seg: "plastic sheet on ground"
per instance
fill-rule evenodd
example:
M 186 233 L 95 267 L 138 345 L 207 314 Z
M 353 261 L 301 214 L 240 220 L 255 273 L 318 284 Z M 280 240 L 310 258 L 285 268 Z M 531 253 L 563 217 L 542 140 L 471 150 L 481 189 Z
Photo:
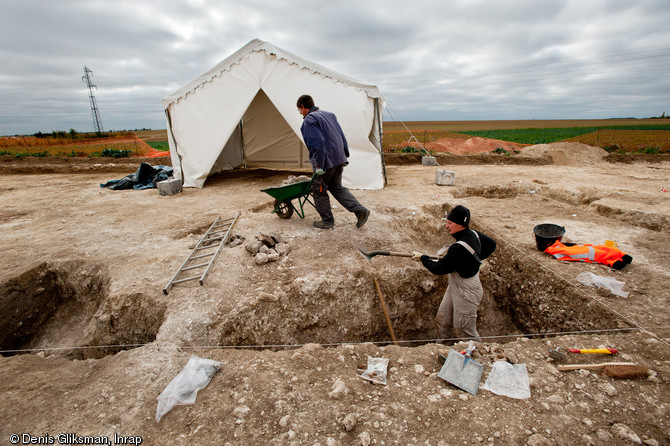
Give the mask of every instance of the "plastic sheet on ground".
M 183 405 L 194 404 L 199 390 L 207 386 L 213 376 L 221 367 L 222 363 L 212 360 L 192 356 L 184 367 L 180 372 L 166 387 L 157 398 L 158 404 L 155 419 L 158 424 L 162 417 L 176 405 Z
M 130 189 L 141 190 L 151 188 L 157 188 L 156 183 L 169 179 L 173 176 L 173 168 L 170 166 L 161 166 L 163 165 L 153 166 L 143 162 L 135 173 L 129 175 L 123 178 L 115 180 L 111 180 L 105 183 L 100 184 L 100 188 L 106 188 L 114 190 L 121 190 Z
M 385 358 L 377 358 L 368 356 L 368 362 L 367 369 L 361 376 L 362 378 L 370 381 L 376 384 L 386 385 L 387 381 L 387 370 L 389 359 Z
M 496 394 L 517 399 L 526 399 L 531 397 L 527 370 L 525 364 L 514 364 L 504 361 L 495 361 L 484 385 L 484 389 L 488 390 Z
M 619 281 L 612 277 L 603 277 L 590 272 L 582 272 L 575 277 L 577 281 L 585 285 L 593 287 L 601 287 L 609 289 L 611 293 L 621 297 L 627 297 L 629 293 L 622 290 L 622 289 L 626 282 Z

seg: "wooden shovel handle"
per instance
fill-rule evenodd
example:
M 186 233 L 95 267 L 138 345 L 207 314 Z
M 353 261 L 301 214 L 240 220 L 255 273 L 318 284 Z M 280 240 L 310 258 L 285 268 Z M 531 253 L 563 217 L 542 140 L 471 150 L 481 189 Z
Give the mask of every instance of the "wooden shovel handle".
M 383 311 L 392 340 L 395 345 L 397 345 L 397 343 L 394 332 L 391 320 L 387 310 L 385 302 L 377 277 L 375 275 L 374 281 L 378 294 Z
M 578 364 L 562 365 L 558 365 L 557 367 L 559 371 L 568 371 L 581 369 L 592 370 L 598 370 L 602 369 L 607 366 L 637 366 L 637 364 L 633 362 L 604 362 L 606 363 L 586 364 Z
M 413 257 L 413 253 L 399 252 L 378 251 L 376 251 L 375 254 L 378 255 L 394 256 L 403 257 Z M 434 260 L 438 260 L 438 257 L 433 256 L 429 256 L 430 259 Z

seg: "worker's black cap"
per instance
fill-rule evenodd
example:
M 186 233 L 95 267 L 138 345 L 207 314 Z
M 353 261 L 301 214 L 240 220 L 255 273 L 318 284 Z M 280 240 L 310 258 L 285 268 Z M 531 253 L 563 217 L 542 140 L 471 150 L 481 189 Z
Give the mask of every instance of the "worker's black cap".
M 449 212 L 447 216 L 447 220 L 465 227 L 468 227 L 470 222 L 470 211 L 465 207 L 461 205 L 457 205 Z

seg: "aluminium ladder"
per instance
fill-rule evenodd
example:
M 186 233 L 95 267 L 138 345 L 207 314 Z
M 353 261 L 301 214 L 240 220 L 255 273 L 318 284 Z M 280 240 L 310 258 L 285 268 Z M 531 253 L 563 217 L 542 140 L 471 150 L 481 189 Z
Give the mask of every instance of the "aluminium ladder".
M 204 278 L 208 273 L 212 265 L 217 258 L 221 249 L 230 238 L 233 229 L 240 215 L 239 210 L 235 217 L 227 219 L 223 219 L 219 216 L 209 228 L 194 248 L 190 254 L 163 290 L 164 294 L 167 295 L 174 285 L 191 280 L 199 279 L 200 286 L 204 284 Z M 195 270 L 199 268 L 206 268 L 202 274 L 183 278 L 179 278 L 183 272 Z M 209 257 L 209 261 L 204 263 L 190 262 L 204 260 Z

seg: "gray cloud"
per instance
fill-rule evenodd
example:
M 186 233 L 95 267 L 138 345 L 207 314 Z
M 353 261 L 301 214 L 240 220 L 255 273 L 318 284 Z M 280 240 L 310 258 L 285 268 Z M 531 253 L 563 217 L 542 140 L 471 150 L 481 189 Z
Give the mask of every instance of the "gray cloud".
M 81 79 L 85 65 L 94 72 L 95 93 L 105 129 L 165 128 L 161 99 L 253 39 L 260 38 L 327 67 L 379 85 L 396 120 L 442 120 L 648 117 L 670 112 L 670 11 L 665 0 L 643 0 L 635 2 L 612 0 L 538 2 L 534 0 L 480 1 L 344 1 L 326 3 L 303 0 L 280 2 L 265 0 L 114 1 L 106 0 L 3 0 L 0 4 L 0 60 L 0 134 L 34 133 L 38 131 L 67 130 L 89 131 L 93 129 L 87 90 Z

